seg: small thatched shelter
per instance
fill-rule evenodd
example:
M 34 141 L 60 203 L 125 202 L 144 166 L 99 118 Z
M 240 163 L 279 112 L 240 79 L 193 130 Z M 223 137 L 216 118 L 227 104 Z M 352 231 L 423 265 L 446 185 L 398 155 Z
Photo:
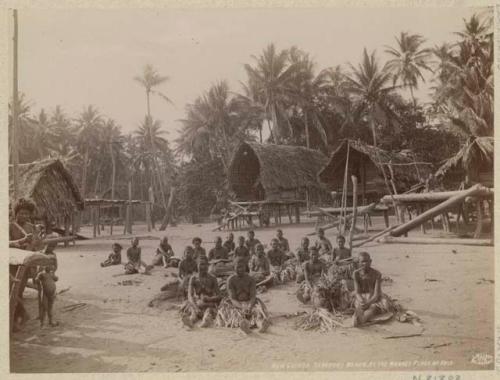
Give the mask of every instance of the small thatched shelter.
M 471 137 L 457 153 L 457 154 L 450 158 L 439 168 L 435 174 L 436 179 L 441 182 L 446 189 L 456 189 L 464 186 L 468 187 L 476 183 L 480 183 L 489 187 L 493 187 L 494 175 L 494 137 Z
M 55 159 L 49 159 L 47 160 L 19 165 L 19 198 L 29 199 L 35 203 L 37 218 L 53 220 L 60 223 L 66 220 L 71 220 L 75 212 L 83 209 L 84 202 L 78 189 L 71 175 L 60 161 Z M 9 192 L 11 201 L 13 196 L 12 165 L 9 168 Z
M 327 157 L 320 152 L 299 146 L 291 146 L 270 144 L 242 143 L 236 150 L 232 158 L 228 173 L 228 180 L 231 189 L 235 194 L 237 200 L 254 201 L 267 200 L 272 201 L 306 200 L 306 190 L 308 191 L 310 200 L 314 202 L 329 198 L 325 187 L 317 179 L 317 173 L 327 161 Z
M 351 176 L 355 175 L 358 179 L 359 187 L 358 193 L 364 203 L 378 200 L 389 191 L 384 178 L 384 172 L 392 192 L 395 186 L 397 193 L 406 191 L 416 184 L 423 183 L 431 171 L 432 165 L 428 163 L 416 162 L 411 153 L 406 154 L 386 151 L 380 148 L 365 144 L 359 141 L 344 140 L 341 144 L 332 154 L 328 162 L 318 173 L 319 180 L 327 185 L 330 190 L 342 194 L 344 183 L 346 162 L 348 158 L 348 188 L 350 193 L 352 187 Z

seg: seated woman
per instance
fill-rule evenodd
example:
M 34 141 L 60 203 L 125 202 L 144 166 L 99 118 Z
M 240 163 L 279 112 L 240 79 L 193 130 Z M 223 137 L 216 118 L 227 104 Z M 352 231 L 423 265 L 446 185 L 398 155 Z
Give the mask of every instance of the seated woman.
M 355 311 L 353 318 L 353 326 L 357 327 L 372 321 L 377 316 L 381 314 L 394 312 L 394 308 L 389 297 L 382 292 L 381 288 L 382 276 L 380 272 L 370 266 L 372 261 L 368 252 L 359 252 L 359 262 L 360 268 L 353 272 L 354 284 L 354 293 L 353 291 Z
M 215 240 L 215 247 L 210 250 L 208 255 L 208 259 L 209 261 L 217 259 L 228 259 L 228 253 L 229 253 L 222 243 L 222 238 L 218 235 Z
M 149 275 L 150 266 L 146 265 L 142 260 L 141 253 L 141 248 L 139 245 L 139 238 L 134 237 L 131 242 L 131 246 L 127 250 L 127 254 L 128 262 L 124 266 L 125 270 L 125 274 L 134 274 L 139 273 L 139 271 L 142 266 L 145 268 L 144 273 Z
M 179 277 L 182 281 L 181 286 L 185 295 L 187 295 L 187 292 L 190 278 L 197 270 L 197 265 L 196 261 L 193 256 L 194 256 L 194 251 L 192 246 L 186 246 L 184 253 L 184 257 L 179 264 L 178 273 Z M 203 257 L 207 256 L 200 256 Z
M 258 287 L 264 285 L 272 285 L 272 278 L 270 268 L 270 264 L 268 259 L 265 254 L 263 245 L 259 243 L 255 246 L 256 254 L 252 256 L 249 263 L 250 269 L 250 276 L 253 277 L 257 284 L 255 285 Z
M 151 266 L 162 266 L 166 268 L 173 265 L 172 259 L 174 255 L 173 250 L 171 246 L 168 242 L 168 237 L 164 236 L 161 240 L 158 248 L 157 248 L 155 257 L 154 257 Z
M 235 244 L 234 238 L 234 234 L 232 233 L 233 232 L 229 233 L 227 238 L 223 245 L 226 249 L 229 255 L 231 255 L 234 251 L 236 247 Z
M 352 274 L 357 268 L 357 261 L 352 258 L 351 254 L 351 250 L 345 247 L 345 240 L 344 236 L 340 235 L 337 238 L 337 247 L 333 251 L 333 262 L 329 269 L 329 275 L 332 280 L 336 279 L 347 280 L 350 282 L 350 286 L 352 291 Z
M 198 273 L 191 276 L 189 281 L 188 290 L 188 299 L 182 309 L 183 316 L 182 320 L 185 325 L 192 327 L 197 320 L 202 319 L 200 327 L 207 327 L 210 325 L 217 314 L 217 308 L 221 300 L 217 279 L 208 272 L 209 265 L 207 257 L 200 257 L 198 264 Z
M 121 263 L 121 255 L 122 247 L 118 242 L 117 244 L 116 242 L 112 244 L 112 252 L 111 252 L 106 260 L 100 264 L 102 266 L 100 267 L 105 267 L 122 264 Z
M 268 328 L 270 324 L 269 316 L 267 309 L 262 301 L 256 297 L 256 282 L 246 271 L 247 261 L 241 258 L 235 259 L 235 269 L 236 273 L 228 278 L 227 283 L 228 297 L 222 301 L 219 310 L 217 319 L 219 325 L 227 327 L 238 327 L 244 332 L 248 334 L 251 328 L 258 327 L 260 332 L 265 332 Z
M 325 275 L 327 271 L 325 263 L 319 260 L 319 253 L 316 247 L 311 247 L 310 252 L 310 260 L 304 263 L 303 266 L 304 280 L 301 284 L 297 292 L 297 298 L 303 303 L 307 303 L 311 300 L 313 291 L 320 278 Z

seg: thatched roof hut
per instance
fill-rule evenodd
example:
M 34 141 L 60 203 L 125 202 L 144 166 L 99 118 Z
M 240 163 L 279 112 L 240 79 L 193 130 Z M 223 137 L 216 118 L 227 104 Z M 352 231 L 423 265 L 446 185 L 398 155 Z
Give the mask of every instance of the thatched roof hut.
M 493 187 L 494 171 L 494 137 L 471 137 L 457 153 L 457 154 L 450 158 L 439 168 L 435 174 L 436 179 L 442 182 L 445 188 L 452 189 L 457 189 L 463 184 L 470 185 L 480 183 L 486 186 Z
M 328 197 L 326 189 L 317 179 L 317 172 L 327 162 L 327 157 L 320 152 L 299 146 L 291 146 L 270 144 L 242 143 L 236 150 L 232 158 L 228 173 L 228 179 L 231 190 L 235 193 L 236 199 L 249 201 L 258 200 L 304 200 L 306 188 L 313 202 Z
M 319 180 L 327 185 L 330 190 L 341 193 L 343 189 L 346 161 L 349 156 L 348 171 L 348 186 L 351 186 L 350 175 L 356 175 L 360 188 L 358 192 L 366 201 L 375 201 L 388 192 L 387 186 L 384 179 L 384 174 L 388 178 L 391 188 L 393 182 L 398 193 L 406 191 L 414 185 L 425 181 L 432 169 L 432 165 L 428 163 L 416 162 L 411 152 L 406 154 L 386 151 L 380 148 L 365 144 L 359 141 L 344 140 L 341 144 L 332 154 L 328 162 L 318 173 Z
M 55 159 L 50 159 L 21 165 L 19 165 L 19 192 L 18 197 L 29 199 L 35 203 L 37 216 L 41 218 L 47 218 L 56 220 L 71 216 L 75 211 L 83 209 L 84 202 L 78 189 L 71 175 L 60 161 Z M 9 168 L 9 192 L 11 200 L 13 195 L 12 170 L 12 164 Z

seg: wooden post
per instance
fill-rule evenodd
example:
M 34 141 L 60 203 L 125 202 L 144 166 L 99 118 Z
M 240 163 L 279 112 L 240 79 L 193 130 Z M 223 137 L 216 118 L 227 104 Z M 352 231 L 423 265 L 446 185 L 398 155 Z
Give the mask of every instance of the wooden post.
M 353 185 L 353 206 L 352 204 L 353 209 L 351 226 L 349 236 L 349 246 L 352 250 L 352 243 L 357 217 L 357 179 L 355 175 L 351 176 L 351 177 Z
M 97 219 L 97 233 L 100 237 L 101 233 L 101 208 L 99 204 L 97 207 L 96 217 Z
M 126 205 L 126 224 L 125 222 L 126 227 L 126 231 L 128 234 L 132 234 L 132 229 L 131 214 L 131 210 L 132 190 L 132 185 L 130 180 L 128 183 L 128 201 Z
M 153 188 L 150 186 L 148 189 L 148 197 L 150 204 L 150 210 L 151 222 L 151 226 L 154 231 L 155 228 L 154 209 L 154 202 L 155 204 Z
M 97 236 L 97 232 L 96 227 L 97 229 L 96 222 L 96 211 L 94 206 L 91 206 L 91 211 L 90 209 L 92 223 L 93 229 L 93 237 L 95 238 Z
M 64 235 L 67 239 L 69 237 L 70 231 L 70 221 L 69 216 L 66 215 L 64 218 Z M 65 240 L 64 245 L 66 248 L 69 244 L 69 242 L 67 241 L 66 242 Z
M 418 214 L 417 216 L 423 213 L 423 205 L 421 204 L 419 205 L 418 206 Z M 422 223 L 421 226 L 421 230 L 422 234 L 426 234 L 426 230 L 425 223 Z
M 151 221 L 150 208 L 150 204 L 151 203 L 147 202 L 145 204 L 145 214 L 146 218 L 147 230 L 149 233 L 151 230 Z
M 19 148 L 18 143 L 19 121 L 19 113 L 18 106 L 19 108 L 18 89 L 18 19 L 17 10 L 13 10 L 14 25 L 13 48 L 13 90 L 12 113 L 12 131 L 11 129 L 12 146 L 13 179 L 13 192 L 14 202 L 18 201 L 19 191 L 19 170 L 18 166 L 19 162 Z
M 299 224 L 300 222 L 300 205 L 298 202 L 295 206 L 295 215 L 296 223 Z
M 384 220 L 386 228 L 390 227 L 389 226 L 389 219 L 388 210 L 384 210 L 383 213 Z M 397 212 L 397 210 L 394 211 Z
M 73 241 L 73 245 L 77 244 L 76 243 L 76 220 L 78 217 L 79 212 L 74 212 L 71 217 L 71 233 L 74 238 L 75 238 Z
M 483 213 L 482 200 L 478 200 L 476 203 L 477 219 L 476 229 L 474 234 L 474 238 L 478 239 L 480 236 L 482 231 L 483 219 Z

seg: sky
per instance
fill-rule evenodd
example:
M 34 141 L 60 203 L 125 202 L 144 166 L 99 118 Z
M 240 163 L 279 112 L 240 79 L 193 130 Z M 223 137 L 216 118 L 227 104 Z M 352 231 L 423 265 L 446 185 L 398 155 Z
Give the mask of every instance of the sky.
M 320 69 L 350 62 L 356 65 L 361 59 L 363 48 L 377 49 L 379 60 L 385 60 L 384 45 L 395 45 L 395 36 L 404 31 L 423 34 L 429 47 L 457 39 L 452 33 L 462 29 L 463 19 L 485 10 L 469 8 L 327 8 L 323 9 L 284 9 L 136 10 L 19 10 L 19 88 L 32 103 L 35 113 L 42 108 L 50 111 L 60 104 L 69 116 L 76 117 L 87 104 L 95 105 L 104 116 L 114 119 L 121 126 L 124 133 L 132 132 L 144 118 L 146 107 L 144 91 L 133 78 L 140 74 L 145 64 L 152 64 L 161 74 L 169 77 L 169 81 L 159 88 L 174 102 L 173 106 L 160 99 L 153 99 L 151 107 L 154 118 L 161 120 L 167 138 L 173 140 L 181 126 L 179 119 L 183 118 L 185 106 L 219 80 L 227 80 L 232 91 L 240 91 L 240 82 L 246 79 L 243 64 L 252 62 L 251 55 L 257 55 L 272 41 L 280 50 L 294 45 L 310 53 Z M 416 94 L 422 100 L 428 99 L 428 82 Z

